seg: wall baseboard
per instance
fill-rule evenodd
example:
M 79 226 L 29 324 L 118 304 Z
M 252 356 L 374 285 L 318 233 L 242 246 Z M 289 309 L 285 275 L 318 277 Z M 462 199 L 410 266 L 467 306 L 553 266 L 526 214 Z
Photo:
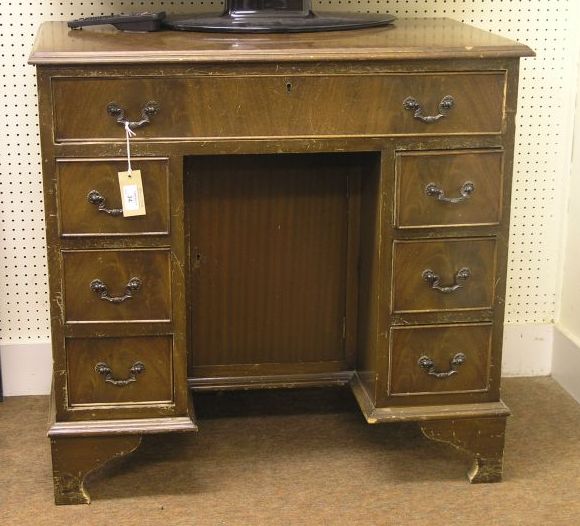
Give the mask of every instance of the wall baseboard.
M 552 375 L 555 380 L 580 403 L 580 341 L 562 327 L 556 325 L 554 328 Z
M 50 394 L 52 375 L 52 359 L 50 342 L 35 342 L 28 342 L 4 344 L 0 345 L 0 357 L 2 369 L 2 383 L 4 396 L 39 395 Z
M 2 379 L 5 396 L 40 395 L 45 395 L 50 393 L 52 371 L 51 342 L 23 342 L 0 345 L 0 351 L 2 366 Z M 551 371 L 552 355 L 553 326 L 548 324 L 543 325 L 523 324 L 506 324 L 504 330 L 504 345 L 502 369 L 503 376 L 542 376 L 549 375 Z
M 502 364 L 502 376 L 509 377 L 542 376 L 551 375 L 553 336 L 553 324 L 505 324 L 504 329 Z

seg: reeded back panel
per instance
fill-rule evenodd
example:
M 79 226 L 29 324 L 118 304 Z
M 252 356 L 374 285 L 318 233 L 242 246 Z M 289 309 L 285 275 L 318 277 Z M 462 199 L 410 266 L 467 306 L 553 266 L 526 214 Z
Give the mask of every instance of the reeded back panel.
M 217 366 L 212 375 L 223 365 L 221 376 L 259 374 L 254 365 L 271 374 L 345 370 L 345 317 L 346 313 L 349 219 L 348 178 L 357 176 L 360 169 L 354 155 L 303 154 L 299 155 L 250 155 L 189 158 L 186 164 L 186 214 L 189 233 L 190 266 L 191 351 L 195 377 L 201 374 L 200 367 Z

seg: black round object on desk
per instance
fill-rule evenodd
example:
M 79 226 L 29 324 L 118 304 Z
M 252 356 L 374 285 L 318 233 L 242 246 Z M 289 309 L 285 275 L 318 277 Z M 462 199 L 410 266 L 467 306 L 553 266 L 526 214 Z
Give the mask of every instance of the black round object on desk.
M 210 14 L 184 15 L 169 17 L 163 21 L 163 25 L 172 30 L 238 33 L 277 33 L 310 32 L 365 28 L 392 24 L 396 17 L 391 14 L 331 13 L 314 13 L 311 8 L 311 0 L 226 0 L 225 10 L 222 15 Z

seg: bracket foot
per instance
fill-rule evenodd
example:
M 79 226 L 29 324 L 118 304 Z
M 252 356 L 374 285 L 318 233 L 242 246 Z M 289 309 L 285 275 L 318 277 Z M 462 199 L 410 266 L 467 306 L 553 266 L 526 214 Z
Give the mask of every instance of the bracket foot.
M 437 420 L 421 422 L 420 426 L 423 433 L 429 439 L 450 444 L 454 447 L 464 451 L 471 455 L 473 459 L 473 463 L 467 475 L 470 483 L 481 483 L 500 482 L 502 478 L 506 417 L 469 418 L 452 420 Z
M 141 442 L 141 435 L 137 434 L 130 435 L 51 438 L 51 444 L 55 501 L 56 505 L 86 504 L 90 503 L 90 497 L 85 487 L 85 478 L 91 472 L 103 466 L 114 459 L 128 454 L 136 450 Z

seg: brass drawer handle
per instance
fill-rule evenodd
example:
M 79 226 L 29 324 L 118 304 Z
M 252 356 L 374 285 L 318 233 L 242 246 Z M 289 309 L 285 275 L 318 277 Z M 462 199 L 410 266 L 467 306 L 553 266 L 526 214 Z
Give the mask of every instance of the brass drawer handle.
M 141 362 L 137 360 L 129 370 L 130 376 L 125 379 L 114 379 L 111 368 L 107 364 L 103 362 L 97 363 L 95 367 L 95 371 L 99 374 L 105 377 L 105 382 L 110 383 L 116 386 L 125 386 L 137 380 L 136 376 L 144 371 L 145 371 L 145 365 Z
M 92 190 L 88 193 L 87 198 L 88 202 L 96 206 L 97 206 L 98 211 L 105 213 L 112 216 L 117 216 L 122 215 L 123 211 L 122 209 L 115 209 L 107 208 L 105 203 L 106 199 L 101 193 L 96 190 Z
M 434 123 L 447 116 L 448 112 L 455 106 L 455 101 L 453 97 L 447 94 L 439 103 L 438 108 L 439 113 L 436 115 L 424 115 L 424 110 L 421 104 L 413 97 L 407 97 L 403 102 L 404 109 L 414 112 L 414 118 L 428 124 Z
M 142 282 L 138 277 L 132 277 L 126 285 L 124 296 L 110 296 L 107 285 L 102 281 L 98 279 L 91 281 L 90 286 L 90 290 L 98 295 L 100 299 L 114 304 L 122 303 L 127 300 L 133 298 L 134 294 L 141 288 Z
M 158 113 L 159 109 L 159 104 L 155 101 L 148 101 L 141 111 L 141 117 L 139 121 L 130 121 L 125 118 L 125 110 L 116 103 L 112 102 L 107 105 L 107 113 L 114 118 L 119 125 L 125 127 L 127 122 L 130 129 L 134 129 L 142 127 L 150 123 L 152 116 Z
M 456 272 L 453 285 L 447 286 L 440 286 L 440 276 L 430 269 L 425 269 L 422 273 L 422 279 L 428 283 L 432 289 L 439 291 L 446 294 L 451 293 L 463 287 L 461 281 L 465 281 L 471 277 L 471 272 L 469 268 L 465 267 Z
M 426 371 L 428 375 L 441 379 L 447 378 L 456 374 L 457 374 L 459 367 L 465 363 L 467 357 L 462 353 L 456 353 L 450 361 L 450 369 L 447 371 L 438 371 L 433 360 L 427 356 L 420 357 L 417 364 Z
M 442 189 L 441 189 L 434 183 L 429 183 L 425 188 L 425 195 L 429 197 L 433 197 L 440 201 L 451 203 L 459 203 L 469 199 L 475 190 L 475 184 L 470 181 L 466 181 L 460 189 L 460 196 L 456 197 L 447 197 Z

